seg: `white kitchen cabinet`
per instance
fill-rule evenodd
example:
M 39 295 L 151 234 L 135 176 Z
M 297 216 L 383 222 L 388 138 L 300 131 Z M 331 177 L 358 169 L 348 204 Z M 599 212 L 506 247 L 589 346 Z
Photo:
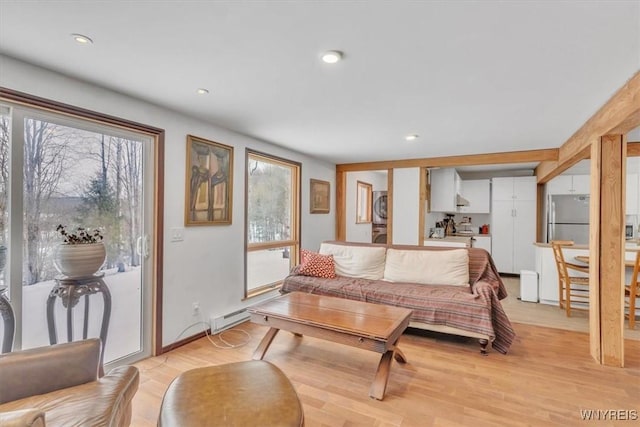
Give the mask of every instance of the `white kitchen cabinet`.
M 469 201 L 469 206 L 460 206 L 457 212 L 464 213 L 490 213 L 490 203 L 491 199 L 490 194 L 490 180 L 486 179 L 480 180 L 462 180 L 460 192 L 463 197 Z
M 521 200 L 531 200 L 535 201 L 537 198 L 537 187 L 536 178 L 533 176 L 526 176 L 524 177 L 496 177 L 491 179 L 492 187 L 492 201 L 499 200 L 512 200 L 516 199 Z
M 485 249 L 490 255 L 492 252 L 491 244 L 492 240 L 491 236 L 475 236 L 472 240 L 472 247 Z
M 553 195 L 590 194 L 590 175 L 560 175 L 547 182 L 547 194 Z
M 498 271 L 506 273 L 518 273 L 522 270 L 533 270 L 535 263 L 535 254 L 534 245 L 536 238 L 536 198 L 537 188 L 536 177 L 504 177 L 492 179 L 492 202 L 491 211 L 492 249 L 491 253 Z
M 457 207 L 456 196 L 460 190 L 461 185 L 459 176 L 457 172 L 454 168 L 443 168 L 439 169 L 434 169 L 430 171 L 430 212 L 447 212 L 452 213 L 457 212 Z
M 640 211 L 638 204 L 639 204 L 638 192 L 639 188 L 638 183 L 638 174 L 627 174 L 626 178 L 625 211 L 626 215 L 638 215 Z

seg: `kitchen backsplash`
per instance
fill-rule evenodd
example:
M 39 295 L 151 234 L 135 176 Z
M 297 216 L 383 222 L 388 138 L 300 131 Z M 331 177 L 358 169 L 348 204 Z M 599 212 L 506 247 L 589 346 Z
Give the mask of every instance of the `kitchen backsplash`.
M 491 214 L 474 214 L 456 213 L 454 219 L 456 224 L 462 222 L 463 217 L 471 217 L 471 221 L 473 225 L 473 230 L 478 233 L 478 228 L 485 224 L 491 224 Z M 435 227 L 435 223 L 441 221 L 445 218 L 445 214 L 440 212 L 434 212 L 425 214 L 425 234 L 429 234 L 429 229 Z M 491 231 L 491 227 L 489 227 L 489 231 Z

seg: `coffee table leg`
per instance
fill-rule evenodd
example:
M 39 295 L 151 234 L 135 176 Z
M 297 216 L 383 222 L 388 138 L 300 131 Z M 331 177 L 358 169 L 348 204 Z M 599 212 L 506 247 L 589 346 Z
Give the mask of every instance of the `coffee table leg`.
M 394 346 L 394 357 L 397 362 L 402 363 L 407 363 L 407 361 L 406 357 L 402 351 L 396 346 Z
M 370 389 L 370 397 L 382 400 L 384 396 L 389 375 L 392 357 L 399 363 L 407 363 L 407 359 L 403 352 L 397 347 L 398 339 L 392 347 L 386 352 L 381 357 L 375 377 Z
M 254 360 L 262 360 L 264 356 L 272 341 L 280 329 L 271 327 L 264 337 L 255 351 L 252 358 Z
M 369 396 L 378 400 L 383 399 L 387 384 L 389 375 L 391 362 L 394 351 L 392 350 L 387 350 L 381 357 L 374 380 L 371 386 Z

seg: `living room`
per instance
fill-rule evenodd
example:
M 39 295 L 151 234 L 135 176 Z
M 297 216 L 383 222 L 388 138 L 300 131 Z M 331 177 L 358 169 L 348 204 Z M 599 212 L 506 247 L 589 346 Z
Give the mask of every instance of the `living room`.
M 266 288 L 249 298 L 246 286 L 246 216 L 247 149 L 300 164 L 299 236 L 292 260 L 300 249 L 318 250 L 322 241 L 345 238 L 339 234 L 354 217 L 347 209 L 343 175 L 335 173 L 337 165 L 436 158 L 417 167 L 447 167 L 436 160 L 467 155 L 485 165 L 498 158 L 480 159 L 486 153 L 516 153 L 559 148 L 639 70 L 638 5 L 634 2 L 594 3 L 582 2 L 552 6 L 542 2 L 471 4 L 446 5 L 437 3 L 368 6 L 354 2 L 344 6 L 254 3 L 240 6 L 224 3 L 184 6 L 185 22 L 172 15 L 171 4 L 156 5 L 158 10 L 134 3 L 119 11 L 112 4 L 0 3 L 0 85 L 4 90 L 1 102 L 18 111 L 26 104 L 7 95 L 17 93 L 83 109 L 162 130 L 162 159 L 152 155 L 148 164 L 160 167 L 151 173 L 149 240 L 150 263 L 139 298 L 145 301 L 141 324 L 150 328 L 133 339 L 144 343 L 144 352 L 133 355 L 131 361 L 172 349 L 194 337 L 200 337 L 211 320 L 277 297 L 278 288 Z M 233 148 L 233 182 L 229 224 L 190 225 L 184 220 L 189 176 L 186 162 L 188 135 Z M 313 376 L 302 388 L 308 424 L 334 424 L 342 410 L 323 412 L 318 401 L 342 396 L 310 385 L 321 379 Z M 311 213 L 311 179 L 329 183 L 329 213 Z M 418 337 L 411 337 L 410 363 L 426 364 L 430 357 Z M 468 351 L 477 357 L 475 344 L 444 343 L 436 358 Z M 250 355 L 265 330 L 252 325 L 250 342 L 230 359 L 237 360 Z M 8 281 L 24 282 L 22 259 L 12 253 Z M 524 336 L 546 341 L 547 335 L 522 327 L 520 352 L 534 351 Z M 344 59 L 333 66 L 319 61 L 321 51 L 343 49 Z M 37 342 L 48 345 L 44 304 L 40 313 Z M 638 372 L 637 356 L 627 350 L 625 371 Z M 94 40 L 87 47 L 74 42 L 69 34 L 82 33 Z M 6 238 L 22 241 L 22 227 L 3 230 Z M 132 32 L 115 43 L 114 22 Z M 198 44 L 190 47 L 177 29 L 177 20 L 182 26 Z M 126 322 L 109 330 L 109 339 L 126 333 Z M 16 348 L 31 346 L 20 325 Z M 581 344 L 580 364 L 592 363 L 587 346 Z M 600 34 L 592 33 L 602 21 L 618 25 Z M 353 404 L 365 412 L 373 407 L 358 395 Z M 488 363 L 509 363 L 509 357 L 491 353 Z M 289 374 L 298 378 L 305 370 L 296 359 Z M 362 387 L 345 383 L 346 395 L 360 393 Z M 273 344 L 280 349 L 298 345 L 287 339 Z M 357 83 L 374 69 L 378 72 L 363 86 Z M 329 376 L 325 362 L 317 361 L 314 367 Z M 212 363 L 222 363 L 228 356 L 220 350 Z M 161 355 L 143 365 L 146 369 L 162 362 Z M 19 318 L 35 317 L 31 311 L 16 310 Z M 336 358 L 353 358 L 348 350 L 338 350 Z M 331 31 L 318 26 L 325 21 L 337 23 Z M 346 371 L 359 370 L 358 355 Z M 113 320 L 124 306 L 113 304 Z M 395 397 L 405 392 L 400 386 L 390 390 Z M 299 63 L 288 68 L 282 61 L 293 59 Z M 375 55 L 392 52 L 389 62 Z M 206 351 L 206 344 L 196 340 L 198 351 Z M 410 134 L 419 136 L 412 143 L 403 139 Z M 356 417 L 344 417 L 351 422 L 367 423 Z M 199 34 L 194 28 L 218 28 Z M 153 172 L 161 175 L 161 186 L 154 180 Z M 294 39 L 308 32 L 299 46 Z M 145 24 L 153 19 L 161 30 Z M 178 364 L 182 356 L 167 356 Z M 402 403 L 391 411 L 407 410 Z M 488 416 L 486 424 L 501 422 Z M 469 419 L 450 420 L 464 425 Z M 198 87 L 211 93 L 196 94 Z M 160 278 L 161 290 L 153 289 Z M 397 239 L 403 231 L 393 230 Z

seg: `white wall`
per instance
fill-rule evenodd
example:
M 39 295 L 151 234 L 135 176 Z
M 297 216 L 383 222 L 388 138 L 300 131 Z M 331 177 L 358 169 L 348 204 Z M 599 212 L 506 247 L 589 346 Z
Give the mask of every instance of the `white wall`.
M 164 246 L 163 342 L 165 346 L 173 342 L 181 331 L 194 322 L 190 309 L 193 301 L 198 301 L 207 320 L 211 314 L 224 314 L 273 296 L 274 292 L 243 302 L 244 264 L 244 160 L 247 147 L 302 163 L 302 247 L 317 248 L 321 241 L 335 238 L 335 166 L 286 149 L 281 148 L 140 100 L 0 55 L 0 86 L 83 108 L 164 129 L 165 133 Z M 184 226 L 184 206 L 186 139 L 187 133 L 233 146 L 235 150 L 232 222 L 230 226 L 190 227 L 185 229 L 183 242 L 171 243 L 169 229 Z M 331 214 L 309 214 L 309 178 L 325 180 L 331 182 Z M 201 327 L 193 327 L 182 338 L 202 331 Z
M 415 245 L 420 244 L 419 227 L 418 228 L 419 216 L 420 194 L 420 168 L 404 168 L 393 170 L 393 230 L 392 234 L 393 244 L 404 244 Z
M 345 197 L 346 201 L 346 241 L 353 242 L 361 242 L 372 243 L 372 223 L 360 224 L 356 224 L 357 181 L 365 182 L 372 185 L 372 191 L 382 191 L 387 190 L 387 173 L 376 171 L 365 171 L 361 172 L 350 172 L 346 173 L 346 193 Z

